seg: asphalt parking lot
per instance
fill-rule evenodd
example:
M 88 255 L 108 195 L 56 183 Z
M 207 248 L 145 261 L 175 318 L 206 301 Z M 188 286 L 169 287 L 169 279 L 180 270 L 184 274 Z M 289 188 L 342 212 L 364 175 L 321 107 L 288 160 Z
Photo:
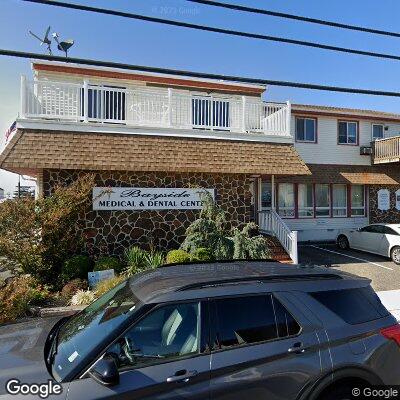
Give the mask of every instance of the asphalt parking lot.
M 335 269 L 366 277 L 372 280 L 372 286 L 377 291 L 400 290 L 400 265 L 396 265 L 389 259 L 376 255 L 354 250 L 339 250 L 334 243 L 330 244 L 313 244 L 299 244 L 299 262 L 303 264 L 312 264 L 324 266 Z

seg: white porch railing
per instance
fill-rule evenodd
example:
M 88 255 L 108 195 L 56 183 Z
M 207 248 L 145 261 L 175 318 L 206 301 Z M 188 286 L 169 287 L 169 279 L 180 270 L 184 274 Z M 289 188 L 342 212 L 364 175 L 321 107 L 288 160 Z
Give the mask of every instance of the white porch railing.
M 243 133 L 257 133 L 275 136 L 290 137 L 290 103 L 266 103 L 259 99 L 243 96 L 203 96 L 175 91 L 171 89 L 155 88 L 129 88 L 113 87 L 102 85 L 92 85 L 87 82 L 82 84 L 63 82 L 39 81 L 28 81 L 22 76 L 21 83 L 21 118 L 36 119 L 51 119 L 61 121 L 74 121 L 82 123 L 92 122 L 101 123 L 123 124 L 129 126 L 160 127 L 165 128 L 214 130 Z
M 373 144 L 373 163 L 376 164 L 396 162 L 400 162 L 400 136 L 390 137 L 391 138 L 380 139 L 376 140 Z
M 298 252 L 297 235 L 297 231 L 291 231 L 290 229 L 276 211 L 273 210 L 269 211 L 259 211 L 259 226 L 261 232 L 271 234 L 275 236 L 280 242 L 289 255 L 295 265 L 298 263 Z

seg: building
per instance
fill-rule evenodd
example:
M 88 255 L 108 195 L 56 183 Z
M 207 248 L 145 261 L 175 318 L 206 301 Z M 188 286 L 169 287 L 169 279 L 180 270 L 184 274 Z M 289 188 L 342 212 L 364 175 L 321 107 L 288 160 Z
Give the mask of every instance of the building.
M 399 158 L 400 114 L 396 114 L 365 110 L 292 104 L 291 132 L 296 150 L 311 172 L 308 176 L 290 176 L 276 178 L 276 209 L 289 228 L 298 232 L 299 241 L 318 240 L 334 240 L 339 229 L 356 228 L 375 222 L 400 222 L 400 175 L 398 165 Z M 262 179 L 260 210 L 268 210 L 271 206 L 271 180 Z M 378 203 L 378 193 L 382 201 L 388 195 L 384 210 Z
M 400 187 L 400 176 L 392 164 L 400 161 L 400 115 L 380 112 L 266 102 L 261 99 L 266 87 L 250 84 L 94 67 L 62 63 L 33 61 L 33 80 L 21 79 L 21 108 L 16 131 L 0 156 L 0 168 L 36 177 L 40 194 L 48 195 L 58 183 L 71 182 L 81 173 L 94 172 L 97 186 L 93 189 L 93 205 L 84 215 L 84 232 L 88 246 L 93 252 L 106 251 L 117 255 L 132 243 L 163 248 L 177 247 L 182 240 L 187 225 L 196 218 L 200 207 L 199 188 L 208 189 L 226 211 L 235 227 L 254 219 L 264 232 L 276 236 L 292 258 L 297 261 L 297 241 L 334 239 L 338 229 L 362 226 L 370 221 L 400 221 L 400 191 L 396 202 L 397 191 Z
M 16 186 L 14 191 L 13 194 L 13 198 L 18 198 L 35 197 L 35 188 L 34 186 L 24 185 L 20 185 L 20 184 Z

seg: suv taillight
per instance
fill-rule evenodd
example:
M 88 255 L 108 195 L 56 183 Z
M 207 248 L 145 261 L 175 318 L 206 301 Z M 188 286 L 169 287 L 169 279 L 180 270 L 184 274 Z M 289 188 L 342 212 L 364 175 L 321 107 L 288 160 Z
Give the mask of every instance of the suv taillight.
M 396 324 L 396 325 L 383 329 L 380 332 L 382 335 L 388 339 L 394 340 L 400 347 L 400 324 Z

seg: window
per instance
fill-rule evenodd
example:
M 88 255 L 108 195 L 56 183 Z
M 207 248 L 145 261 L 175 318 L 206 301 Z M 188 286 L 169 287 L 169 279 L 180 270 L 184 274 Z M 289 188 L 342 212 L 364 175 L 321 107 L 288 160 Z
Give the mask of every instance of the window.
M 386 234 L 399 236 L 399 233 L 397 232 L 393 229 L 387 226 L 383 226 L 383 233 Z
M 298 184 L 298 216 L 301 218 L 310 217 L 314 217 L 314 201 L 313 184 Z
M 290 218 L 294 218 L 295 214 L 295 201 L 294 188 L 294 184 L 288 183 L 283 183 L 278 185 L 278 210 L 280 216 Z
M 262 182 L 261 187 L 261 208 L 264 209 L 270 209 L 272 204 L 272 184 L 269 182 Z
M 329 217 L 330 215 L 330 185 L 328 184 L 316 184 L 315 186 L 316 208 L 316 217 Z
M 378 319 L 387 316 L 389 313 L 384 307 L 376 294 L 370 286 L 367 287 L 351 289 L 344 289 L 310 293 L 311 296 L 331 311 L 338 315 L 341 319 L 350 324 L 359 324 Z
M 316 141 L 316 126 L 317 120 L 315 119 L 308 118 L 296 117 L 296 141 L 301 142 L 306 142 L 315 143 Z
M 270 295 L 261 295 L 257 296 L 240 297 L 215 300 L 217 324 L 217 336 L 218 348 L 223 349 L 244 345 L 258 343 L 279 338 L 291 336 L 297 334 L 300 330 L 299 325 L 280 303 Z
M 117 355 L 119 367 L 141 367 L 145 365 L 154 364 L 168 360 L 193 355 L 200 352 L 200 303 L 177 304 L 164 306 L 157 309 L 146 316 L 130 329 L 112 348 L 109 352 Z
M 384 126 L 380 124 L 373 124 L 372 127 L 372 140 L 381 139 L 384 137 Z
M 371 225 L 364 227 L 360 229 L 360 232 L 374 233 L 378 234 L 382 234 L 384 231 L 384 227 L 381 225 Z
M 352 185 L 351 188 L 351 216 L 363 216 L 365 215 L 365 211 L 364 186 L 362 185 Z
M 279 338 L 292 336 L 296 335 L 300 332 L 301 328 L 297 322 L 293 317 L 278 300 L 273 297 L 273 301 L 276 318 L 277 328 Z
M 332 185 L 332 209 L 333 217 L 346 217 L 347 215 L 347 185 L 343 184 L 336 184 Z
M 358 123 L 356 122 L 339 121 L 338 126 L 338 143 L 341 144 L 347 144 L 356 145 L 358 141 L 357 139 L 358 133 Z

